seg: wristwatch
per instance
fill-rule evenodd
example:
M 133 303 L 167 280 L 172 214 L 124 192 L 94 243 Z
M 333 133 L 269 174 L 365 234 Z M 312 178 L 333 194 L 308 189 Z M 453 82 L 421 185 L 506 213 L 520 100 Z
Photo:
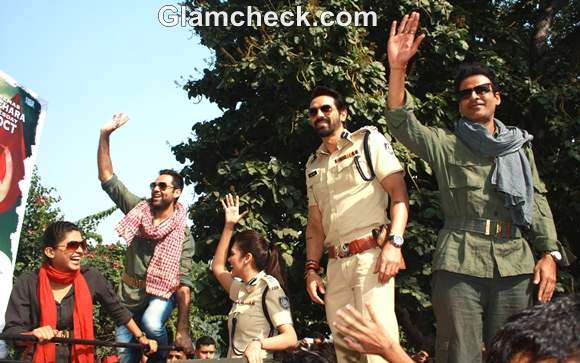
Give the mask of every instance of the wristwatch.
M 562 254 L 558 251 L 547 251 L 543 254 L 550 255 L 555 261 L 556 262 L 560 262 L 562 259 Z
M 403 246 L 404 242 L 404 238 L 400 235 L 389 235 L 388 240 L 389 243 L 398 248 L 400 248 Z

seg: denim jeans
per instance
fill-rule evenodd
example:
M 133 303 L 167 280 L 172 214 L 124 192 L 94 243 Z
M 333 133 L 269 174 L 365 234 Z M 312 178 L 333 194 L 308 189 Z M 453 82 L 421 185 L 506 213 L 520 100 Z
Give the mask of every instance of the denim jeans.
M 143 310 L 137 311 L 132 311 L 134 320 L 143 331 L 149 339 L 157 340 L 159 346 L 168 344 L 168 337 L 165 325 L 175 305 L 175 297 L 174 295 L 169 299 L 164 299 L 152 296 L 148 296 L 148 304 Z M 141 358 L 140 351 L 132 349 L 122 348 L 118 348 L 120 363 L 139 363 Z M 115 333 L 117 342 L 130 343 L 135 343 L 136 341 L 131 333 L 124 324 L 117 327 Z M 149 357 L 148 362 L 154 363 L 161 362 L 165 362 L 168 351 L 161 351 Z

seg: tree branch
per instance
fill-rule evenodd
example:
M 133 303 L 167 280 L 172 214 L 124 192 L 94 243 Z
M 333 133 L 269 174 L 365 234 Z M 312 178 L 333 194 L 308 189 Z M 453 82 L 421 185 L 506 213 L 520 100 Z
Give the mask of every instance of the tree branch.
M 540 10 L 540 13 L 538 19 L 535 24 L 530 51 L 530 63 L 532 67 L 538 62 L 543 55 L 547 52 L 548 46 L 547 38 L 554 18 L 558 11 L 562 9 L 568 2 L 568 0 L 553 0 L 548 2 L 544 8 Z

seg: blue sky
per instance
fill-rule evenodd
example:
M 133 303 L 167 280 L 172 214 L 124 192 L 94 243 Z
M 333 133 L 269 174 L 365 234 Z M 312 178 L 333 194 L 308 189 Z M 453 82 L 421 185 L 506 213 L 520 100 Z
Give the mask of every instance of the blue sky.
M 198 103 L 188 100 L 186 92 L 174 83 L 200 75 L 195 69 L 207 67 L 212 55 L 208 49 L 200 45 L 189 29 L 180 27 L 166 28 L 159 24 L 156 13 L 163 5 L 176 3 L 153 0 L 145 1 L 49 1 L 32 0 L 28 1 L 4 1 L 0 13 L 0 69 L 11 76 L 22 85 L 34 91 L 49 104 L 37 156 L 37 164 L 43 185 L 55 187 L 62 200 L 58 205 L 68 220 L 75 220 L 107 208 L 113 205 L 101 188 L 97 178 L 96 153 L 100 126 L 116 112 L 126 112 L 131 120 L 111 136 L 111 151 L 114 170 L 134 193 L 145 196 L 149 194 L 148 185 L 156 176 L 159 169 L 169 167 L 181 169 L 169 148 L 191 137 L 191 128 L 194 123 L 215 118 L 222 113 L 217 107 L 204 100 Z M 117 212 L 100 226 L 99 231 L 108 242 L 118 240 L 113 229 L 122 214 Z M 186 205 L 193 202 L 193 187 L 189 186 L 181 200 Z

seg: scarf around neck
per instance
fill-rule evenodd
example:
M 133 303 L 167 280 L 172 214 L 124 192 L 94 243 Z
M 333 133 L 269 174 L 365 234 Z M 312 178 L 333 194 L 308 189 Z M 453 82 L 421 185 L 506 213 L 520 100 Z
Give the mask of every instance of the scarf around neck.
M 57 309 L 50 281 L 56 282 L 62 284 L 73 283 L 74 295 L 73 330 L 74 338 L 94 340 L 94 336 L 93 325 L 92 296 L 85 279 L 80 270 L 64 272 L 58 270 L 48 263 L 44 263 L 39 270 L 38 275 L 38 294 L 40 310 L 40 327 L 50 325 L 55 331 L 57 327 Z M 56 361 L 56 347 L 54 343 L 45 343 L 41 344 L 37 344 L 33 359 L 33 363 L 52 363 Z M 91 345 L 84 345 L 76 344 L 71 346 L 71 362 L 78 363 L 93 363 L 94 359 L 94 347 Z
M 136 235 L 156 242 L 153 255 L 147 268 L 146 283 L 146 293 L 168 299 L 179 285 L 179 275 L 180 261 L 186 223 L 186 214 L 185 209 L 180 203 L 176 203 L 174 214 L 158 226 L 153 225 L 153 216 L 149 201 L 143 200 L 132 209 L 117 225 L 116 230 L 123 239 L 130 245 Z
M 481 124 L 462 118 L 456 123 L 455 132 L 459 139 L 465 143 L 469 148 L 486 156 L 495 157 L 495 167 L 492 173 L 491 182 L 505 197 L 504 206 L 510 211 L 512 222 L 519 226 L 528 227 L 532 224 L 533 204 L 533 181 L 530 163 L 523 151 L 522 146 L 534 138 L 526 131 L 513 126 L 506 126 L 499 119 L 494 119 L 497 130 L 497 136 L 490 135 L 487 129 Z

